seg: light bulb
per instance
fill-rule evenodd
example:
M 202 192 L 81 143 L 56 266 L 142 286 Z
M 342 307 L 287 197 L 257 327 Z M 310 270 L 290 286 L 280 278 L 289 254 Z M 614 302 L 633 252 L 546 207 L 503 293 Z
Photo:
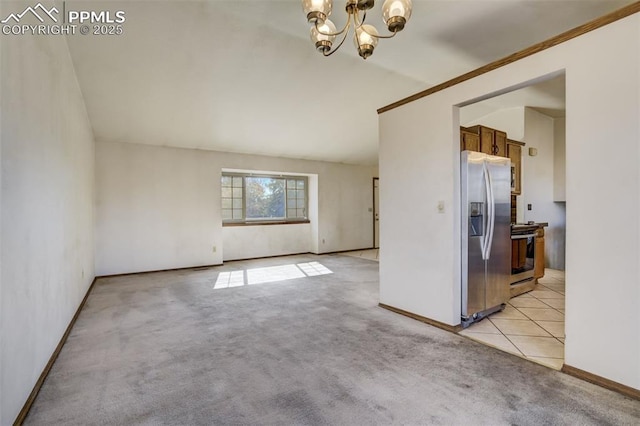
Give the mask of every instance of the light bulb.
M 412 4 L 411 0 L 387 0 L 383 3 L 382 12 L 383 20 L 391 32 L 397 32 L 402 30 L 409 19 L 412 11 Z
M 309 23 L 314 23 L 314 25 L 316 21 L 322 24 L 332 12 L 332 0 L 302 0 L 302 4 L 303 10 L 306 15 L 307 19 Z
M 331 48 L 332 44 L 336 37 L 335 34 L 337 30 L 335 26 L 331 21 L 327 19 L 323 24 L 317 24 L 317 30 L 315 24 L 311 28 L 310 34 L 312 42 L 315 44 L 317 50 L 322 53 L 328 52 Z
M 376 37 L 378 34 L 377 30 L 371 25 L 366 24 L 362 25 L 355 30 L 354 43 L 357 49 L 359 54 L 363 59 L 367 59 L 373 52 L 378 43 L 378 37 Z

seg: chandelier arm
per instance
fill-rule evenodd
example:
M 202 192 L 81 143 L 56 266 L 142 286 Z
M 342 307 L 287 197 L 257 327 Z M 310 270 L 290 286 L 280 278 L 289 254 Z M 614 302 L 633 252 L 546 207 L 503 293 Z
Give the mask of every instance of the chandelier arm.
M 315 22 L 315 27 L 316 31 L 321 34 L 327 36 L 337 36 L 344 33 L 346 31 L 347 31 L 350 25 L 350 19 L 347 19 L 347 21 L 343 29 L 335 33 L 326 33 L 320 30 L 318 26 L 318 21 Z
M 354 22 L 354 37 L 357 44 L 358 50 L 360 50 L 361 46 L 360 40 L 357 34 L 357 30 L 362 24 L 361 22 L 358 26 L 358 20 L 359 18 L 357 14 L 355 14 L 353 18 Z
M 338 46 L 331 50 L 329 53 L 323 52 L 323 55 L 326 57 L 330 56 L 340 48 L 346 39 L 348 32 L 345 32 L 343 29 L 343 32 L 344 34 L 342 39 L 338 45 Z
M 361 30 L 370 36 L 379 39 L 389 39 L 395 37 L 395 36 L 398 32 L 399 31 L 395 31 L 390 35 L 381 35 L 371 34 L 368 32 L 367 32 L 365 28 L 361 28 L 363 29 Z
M 363 12 L 363 17 L 361 21 L 360 21 L 359 17 L 359 13 L 356 11 L 354 14 L 354 21 L 355 25 L 354 29 L 360 28 L 365 22 L 366 20 L 367 12 L 365 9 Z

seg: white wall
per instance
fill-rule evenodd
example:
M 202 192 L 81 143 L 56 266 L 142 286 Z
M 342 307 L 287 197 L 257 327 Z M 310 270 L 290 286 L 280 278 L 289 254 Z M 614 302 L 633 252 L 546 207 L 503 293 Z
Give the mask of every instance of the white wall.
M 463 105 L 473 99 L 500 93 L 505 89 L 539 81 L 544 76 L 552 78 L 565 70 L 567 87 L 566 153 L 567 237 L 566 268 L 566 330 L 565 363 L 640 390 L 640 289 L 640 225 L 637 220 L 637 209 L 640 204 L 640 128 L 637 119 L 640 115 L 640 15 L 636 14 L 521 60 L 380 115 L 380 146 L 381 210 L 385 219 L 381 224 L 380 301 L 452 325 L 460 324 L 460 265 L 459 144 L 457 105 Z M 445 200 L 446 214 L 439 214 L 436 208 L 438 200 Z
M 2 235 L 2 175 L 0 171 L 0 307 L 3 307 L 3 296 L 2 273 L 2 257 L 1 253 Z M 1 100 L 4 99 L 2 94 L 4 85 L 0 81 L 0 165 L 1 167 L 2 161 L 3 117 Z M 0 348 L 3 348 L 3 337 L 4 331 L 2 314 L 0 314 Z M 0 395 L 3 391 L 2 385 L 3 381 L 2 353 L 0 349 Z M 3 44 L 0 40 L 0 78 L 4 69 L 3 66 Z M 3 405 L 0 401 L 0 423 L 3 423 Z M 4 10 L 0 3 L 0 14 L 3 14 Z
M 311 227 L 310 223 L 300 224 L 272 225 L 264 226 L 239 226 L 223 227 L 224 261 L 232 260 L 312 252 L 311 239 Z
M 435 103 L 414 102 L 385 113 L 379 119 L 380 144 L 379 152 L 380 192 L 380 302 L 448 324 L 458 324 L 460 316 L 460 248 L 459 219 L 453 220 L 459 213 L 459 190 L 456 196 L 455 189 L 459 184 L 459 123 L 456 109 L 452 118 L 452 107 L 442 108 L 447 99 L 444 91 L 431 95 Z M 444 201 L 444 213 L 438 213 L 439 201 Z M 452 140 L 454 132 L 457 136 L 456 143 Z M 448 127 L 434 124 L 447 123 Z
M 184 150 L 117 144 L 96 143 L 96 276 L 203 265 L 219 264 L 222 260 L 222 236 L 213 223 L 221 219 L 220 209 L 215 201 L 220 195 L 220 185 L 209 185 L 220 172 L 205 161 L 205 154 L 195 150 Z M 213 245 L 217 246 L 217 253 L 213 252 Z
M 474 104 L 460 109 L 460 117 L 462 126 L 467 127 L 478 125 L 482 125 L 506 132 L 508 139 L 523 142 L 525 130 L 524 125 L 525 116 L 524 107 L 518 107 L 502 109 L 489 113 L 480 117 L 470 117 L 474 110 Z
M 566 220 L 565 203 L 554 203 L 555 176 L 554 172 L 555 166 L 554 119 L 530 108 L 525 108 L 525 117 L 524 124 L 525 130 L 524 141 L 526 145 L 523 156 L 522 183 L 522 195 L 519 200 L 524 210 L 524 221 L 545 222 L 550 224 L 545 229 L 545 266 L 554 269 L 565 270 L 565 236 Z M 537 148 L 537 156 L 528 155 L 528 148 Z M 533 209 L 528 210 L 529 203 Z
M 120 143 L 98 142 L 96 150 L 96 274 L 103 275 L 218 264 L 225 260 L 304 252 L 329 252 L 369 247 L 373 245 L 372 204 L 372 180 L 374 171 L 372 167 L 195 150 Z M 276 225 L 242 227 L 222 227 L 220 195 L 220 178 L 222 169 L 237 169 L 318 175 L 310 178 L 310 191 L 317 187 L 317 201 L 310 199 L 310 211 L 318 213 L 312 224 Z
M 1 78 L 1 234 L 2 291 L 0 320 L 2 341 L 0 348 L 0 425 L 12 424 L 65 331 L 94 277 L 93 236 L 93 136 L 64 37 L 3 36 L 0 42 L 2 59 Z
M 566 202 L 566 133 L 565 129 L 566 125 L 566 119 L 564 117 L 554 119 L 554 168 L 553 172 L 554 176 L 554 186 L 553 191 L 554 197 L 554 201 L 559 202 Z

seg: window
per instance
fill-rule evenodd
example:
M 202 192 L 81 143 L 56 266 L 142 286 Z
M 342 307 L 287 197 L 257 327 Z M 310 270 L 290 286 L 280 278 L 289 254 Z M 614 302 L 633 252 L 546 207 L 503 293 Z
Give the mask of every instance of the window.
M 243 219 L 243 198 L 244 200 L 243 191 L 243 178 L 238 176 L 222 176 L 222 212 L 223 220 L 239 220 Z
M 222 217 L 224 223 L 246 223 L 307 221 L 307 178 L 296 176 L 276 176 L 230 173 L 222 173 Z

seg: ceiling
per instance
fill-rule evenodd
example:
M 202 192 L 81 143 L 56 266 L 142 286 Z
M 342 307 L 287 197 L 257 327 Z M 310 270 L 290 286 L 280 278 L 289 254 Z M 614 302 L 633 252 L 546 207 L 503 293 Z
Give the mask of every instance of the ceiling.
M 126 142 L 372 165 L 377 164 L 378 139 L 377 108 L 481 66 L 622 7 L 634 1 L 602 0 L 465 0 L 414 1 L 414 13 L 405 30 L 392 40 L 382 40 L 371 58 L 362 61 L 349 41 L 334 55 L 326 59 L 316 52 L 309 38 L 309 30 L 299 0 L 273 1 L 236 0 L 232 1 L 83 1 L 66 1 L 67 9 L 126 11 L 123 36 L 68 36 L 68 44 L 97 141 Z M 560 115 L 564 109 L 564 87 L 551 84 L 541 88 L 520 91 L 509 98 L 509 107 L 516 103 Z M 332 18 L 338 27 L 344 22 L 341 1 L 336 1 Z M 380 22 L 380 0 L 368 19 L 370 23 Z M 502 108 L 500 101 L 496 100 L 491 108 Z

